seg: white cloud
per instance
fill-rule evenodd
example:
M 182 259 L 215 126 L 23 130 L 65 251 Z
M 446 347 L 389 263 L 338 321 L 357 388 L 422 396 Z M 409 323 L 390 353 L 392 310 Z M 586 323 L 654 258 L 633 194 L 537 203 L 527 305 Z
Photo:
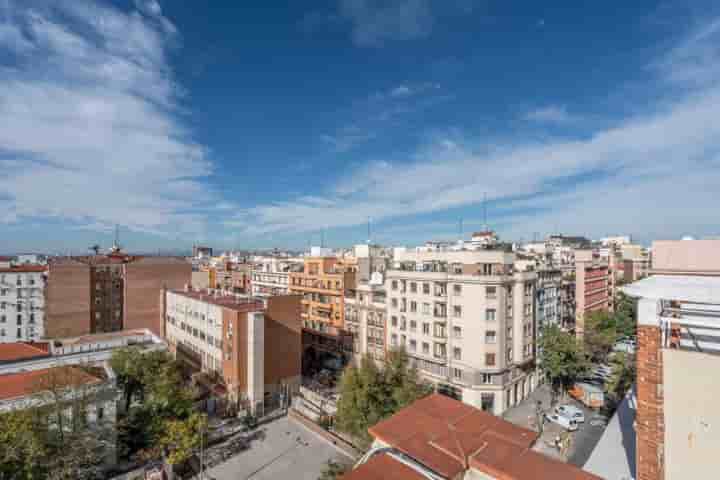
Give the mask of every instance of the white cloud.
M 641 237 L 671 235 L 675 232 L 706 234 L 716 233 L 716 205 L 717 187 L 720 183 L 720 121 L 720 76 L 705 75 L 701 87 L 693 78 L 686 81 L 684 94 L 678 95 L 676 89 L 666 91 L 663 100 L 654 109 L 616 122 L 611 127 L 597 130 L 592 135 L 574 140 L 555 138 L 534 142 L 520 141 L 491 144 L 477 140 L 440 139 L 405 159 L 388 159 L 369 163 L 345 176 L 325 192 L 323 204 L 296 199 L 250 208 L 243 216 L 248 234 L 313 231 L 325 225 L 339 227 L 362 225 L 369 216 L 378 221 L 480 205 L 484 194 L 496 205 L 533 209 L 533 215 L 521 217 L 514 213 L 506 223 L 508 232 L 518 234 L 552 230 L 550 226 L 592 235 L 627 230 Z M 708 46 L 701 42 L 666 64 L 667 72 L 676 73 L 689 63 L 705 72 L 711 71 L 713 65 L 705 65 Z M 544 118 L 556 120 L 567 118 L 567 111 L 560 109 Z M 668 77 L 661 76 L 656 89 Z
M 541 123 L 546 123 L 565 124 L 576 120 L 575 117 L 568 113 L 567 108 L 564 106 L 551 105 L 528 112 L 523 115 L 523 120 Z
M 56 218 L 98 227 L 119 223 L 139 231 L 161 234 L 204 229 L 205 218 L 194 211 L 202 199 L 210 202 L 214 197 L 202 180 L 212 169 L 203 146 L 194 142 L 181 122 L 180 91 L 167 60 L 167 47 L 174 39 L 156 1 L 137 2 L 149 18 L 92 1 L 78 0 L 58 3 L 51 8 L 29 8 L 22 0 L 7 2 L 14 15 L 0 17 L 0 31 L 21 31 L 29 44 L 17 49 L 17 37 L 0 36 L 0 50 L 11 50 L 21 57 L 21 61 L 0 72 L 0 118 L 4 119 L 0 133 L 0 197 L 10 198 L 3 206 L 6 218 L 24 221 L 34 218 Z
M 389 0 L 385 1 L 369 0 L 340 0 L 339 15 L 352 23 L 352 37 L 355 44 L 359 46 L 379 46 L 388 40 L 408 40 L 428 36 L 432 29 L 434 20 L 430 7 L 430 0 Z

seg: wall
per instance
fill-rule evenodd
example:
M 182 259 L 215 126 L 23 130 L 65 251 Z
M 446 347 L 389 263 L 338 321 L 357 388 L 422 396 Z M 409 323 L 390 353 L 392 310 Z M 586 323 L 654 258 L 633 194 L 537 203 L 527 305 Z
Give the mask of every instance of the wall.
M 89 265 L 71 260 L 64 260 L 59 262 L 52 262 L 49 267 L 46 295 L 46 323 L 45 334 L 47 338 L 80 336 L 91 333 L 90 316 L 90 280 Z M 157 302 L 157 293 L 153 299 Z
M 210 287 L 209 271 L 193 271 L 191 275 L 191 284 L 194 289 L 205 289 Z
M 147 328 L 160 335 L 162 331 L 161 325 L 162 317 L 161 306 L 159 298 L 163 286 L 172 289 L 182 290 L 186 284 L 191 282 L 192 265 L 180 258 L 148 257 L 129 263 L 125 266 L 125 303 L 123 329 Z
M 223 376 L 230 391 L 230 395 L 232 399 L 236 400 L 245 395 L 247 384 L 247 359 L 248 339 L 247 314 L 238 312 L 227 308 L 222 308 L 222 321 L 223 359 L 222 364 Z
M 265 335 L 266 347 L 264 351 L 264 361 L 265 367 L 264 380 L 266 385 L 277 385 L 281 380 L 294 379 L 301 375 L 302 340 L 300 310 L 301 295 L 269 296 L 265 316 Z
M 720 356 L 694 352 L 665 349 L 663 353 L 663 376 L 665 395 L 664 411 L 665 425 L 665 479 L 673 480 L 718 478 L 718 455 L 720 451 L 720 412 L 717 401 L 720 397 L 720 378 L 711 372 L 720 372 Z M 701 374 L 688 374 L 688 372 L 705 372 Z
M 714 275 L 720 275 L 720 240 L 681 240 L 679 241 L 654 241 L 652 248 L 652 268 L 657 273 L 681 273 L 686 272 L 702 273 Z
M 663 356 L 660 351 L 661 339 L 660 327 L 645 325 L 638 325 L 637 373 L 637 410 L 636 414 L 637 452 L 637 480 L 664 480 L 664 428 L 663 405 L 664 398 L 663 375 Z M 652 315 L 653 301 L 642 299 L 639 308 L 643 310 L 647 309 Z

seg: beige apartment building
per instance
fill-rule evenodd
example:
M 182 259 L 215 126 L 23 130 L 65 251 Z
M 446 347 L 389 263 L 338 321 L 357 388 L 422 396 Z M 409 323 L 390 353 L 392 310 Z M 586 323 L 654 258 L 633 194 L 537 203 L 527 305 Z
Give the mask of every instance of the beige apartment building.
M 357 366 L 365 355 L 380 364 L 384 363 L 387 348 L 386 343 L 386 333 L 387 311 L 386 293 L 383 281 L 383 274 L 375 272 L 369 281 L 362 281 L 353 289 L 346 290 L 345 299 L 345 318 L 346 328 L 353 336 L 353 359 Z
M 165 336 L 172 352 L 192 370 L 216 375 L 224 384 L 229 404 L 257 411 L 265 406 L 267 398 L 277 394 L 288 396 L 300 385 L 301 354 L 300 297 L 295 295 L 276 296 L 264 299 L 238 294 L 232 294 L 219 290 L 194 290 L 187 287 L 182 290 L 165 290 L 161 297 L 165 322 Z
M 388 271 L 385 283 L 388 300 L 388 348 L 404 347 L 424 378 L 436 384 L 439 390 L 466 403 L 498 415 L 525 398 L 536 387 L 534 303 L 536 276 L 535 272 L 516 272 L 513 267 L 515 254 L 498 249 L 467 251 L 407 251 L 396 248 L 393 266 Z

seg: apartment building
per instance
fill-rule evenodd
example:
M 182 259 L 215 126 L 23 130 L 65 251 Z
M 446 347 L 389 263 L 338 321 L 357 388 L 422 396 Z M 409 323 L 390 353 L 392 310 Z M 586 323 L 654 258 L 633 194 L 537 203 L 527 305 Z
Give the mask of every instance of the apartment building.
M 125 329 L 148 328 L 157 334 L 161 334 L 160 308 L 158 296 L 162 287 L 181 288 L 191 280 L 191 264 L 183 259 L 174 257 L 146 257 L 129 255 L 114 249 L 110 254 L 79 257 L 63 257 L 51 259 L 48 266 L 46 297 L 46 325 L 45 334 L 48 338 L 76 336 L 94 333 L 112 332 Z
M 303 260 L 272 257 L 255 257 L 252 261 L 252 270 L 251 287 L 253 296 L 259 296 L 263 297 L 275 295 L 284 295 L 290 293 L 290 271 L 300 272 L 303 268 Z
M 340 369 L 348 362 L 352 349 L 352 335 L 347 332 L 345 322 L 345 290 L 355 288 L 356 266 L 335 257 L 305 257 L 303 270 L 299 272 L 290 272 L 290 293 L 302 295 L 302 309 L 301 314 L 303 329 L 303 347 L 305 358 L 303 365 L 311 370 L 319 369 L 325 366 Z
M 396 248 L 393 266 L 388 270 L 385 284 L 388 300 L 388 348 L 404 347 L 424 378 L 436 384 L 438 389 L 466 403 L 498 415 L 524 398 L 534 389 L 537 379 L 535 372 L 535 333 L 534 300 L 537 275 L 533 272 L 516 272 L 513 268 L 515 254 L 498 249 L 467 251 L 405 251 Z
M 345 293 L 345 320 L 346 328 L 353 336 L 353 359 L 358 366 L 363 357 L 371 358 L 379 364 L 384 363 L 387 348 L 386 343 L 386 331 L 387 311 L 386 293 L 383 281 L 383 275 L 378 272 L 374 272 L 369 281 L 362 281 L 356 285 L 356 289 L 348 289 Z
M 625 244 L 620 247 L 623 271 L 623 282 L 630 283 L 645 277 L 649 274 L 650 266 L 650 256 L 648 250 L 641 245 L 631 244 Z
M 653 243 L 653 262 L 659 273 L 622 288 L 625 293 L 638 299 L 637 404 L 635 424 L 637 436 L 636 451 L 631 453 L 636 460 L 636 478 L 644 480 L 659 480 L 693 478 L 715 478 L 717 474 L 717 456 L 720 434 L 715 426 L 720 425 L 720 415 L 715 403 L 720 394 L 720 380 L 715 373 L 720 370 L 720 240 L 700 240 L 695 241 L 665 241 Z
M 391 479 L 400 480 L 454 479 L 459 480 L 598 480 L 601 478 L 581 470 L 575 466 L 541 454 L 533 448 L 538 438 L 538 433 L 521 427 L 442 395 L 434 394 L 417 401 L 368 429 L 374 440 L 369 451 L 359 460 L 351 471 L 343 476 L 343 480 Z
M 45 324 L 45 301 L 44 292 L 46 267 L 42 265 L 24 263 L 16 265 L 13 258 L 5 257 L 0 257 L 0 343 L 31 341 L 36 341 L 44 336 Z
M 619 279 L 617 271 L 618 257 L 613 249 L 612 254 L 606 259 L 602 259 L 591 250 L 575 250 L 575 303 L 576 307 L 575 318 L 575 332 L 579 337 L 583 336 L 586 315 L 592 312 L 599 311 L 611 312 L 614 308 L 615 287 Z
M 181 290 L 164 290 L 161 296 L 165 323 L 165 334 L 171 351 L 192 370 L 216 375 L 223 383 L 227 391 L 227 399 L 230 404 L 256 411 L 265 407 L 267 397 L 276 394 L 290 395 L 300 384 L 301 364 L 300 296 L 294 295 L 275 296 L 264 299 L 210 289 L 202 291 L 193 290 L 189 286 Z

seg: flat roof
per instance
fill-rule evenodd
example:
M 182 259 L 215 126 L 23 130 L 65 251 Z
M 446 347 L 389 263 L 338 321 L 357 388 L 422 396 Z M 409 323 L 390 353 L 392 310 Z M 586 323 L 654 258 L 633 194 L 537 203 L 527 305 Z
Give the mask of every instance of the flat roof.
M 259 298 L 247 296 L 243 296 L 232 294 L 221 294 L 207 293 L 207 291 L 189 290 L 191 291 L 179 290 L 169 290 L 169 292 L 188 298 L 240 312 L 265 311 L 265 304 L 263 300 Z
M 646 298 L 682 301 L 691 303 L 720 304 L 720 277 L 705 276 L 665 275 L 654 275 L 625 286 L 620 289 L 629 296 Z

